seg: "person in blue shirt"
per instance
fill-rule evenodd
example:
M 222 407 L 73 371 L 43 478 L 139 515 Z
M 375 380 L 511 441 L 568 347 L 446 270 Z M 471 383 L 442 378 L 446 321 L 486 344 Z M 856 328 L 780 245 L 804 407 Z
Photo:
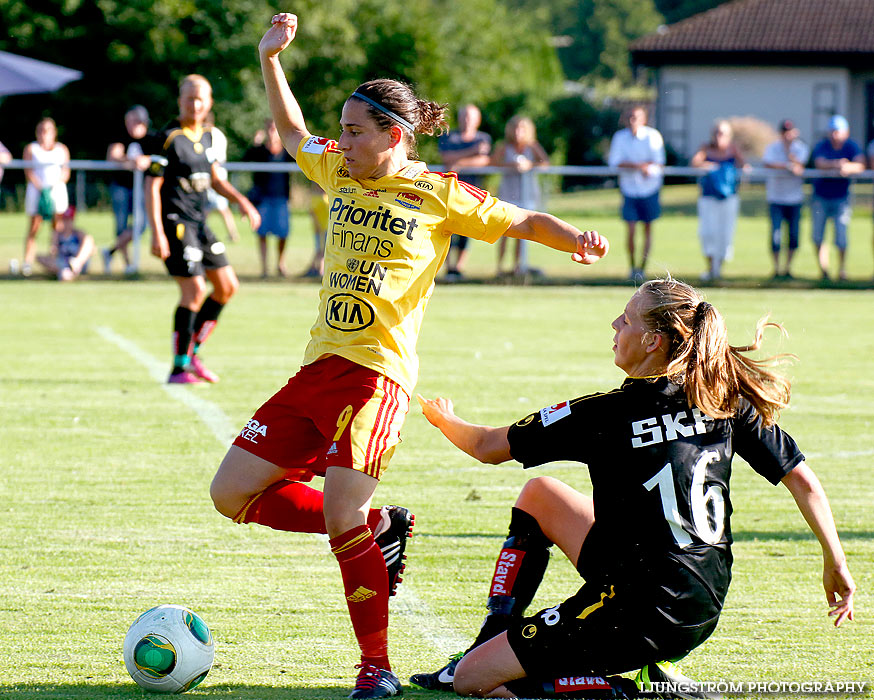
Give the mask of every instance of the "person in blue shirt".
M 701 277 L 701 281 L 717 283 L 721 279 L 723 263 L 733 257 L 733 242 L 739 209 L 739 199 L 737 193 L 739 178 L 739 170 L 746 167 L 745 160 L 733 140 L 733 128 L 727 120 L 718 120 L 714 126 L 710 142 L 703 144 L 690 160 L 690 166 L 706 169 L 706 173 L 700 178 L 701 193 L 698 200 L 698 234 L 707 267 Z
M 860 146 L 849 138 L 849 124 L 843 116 L 833 115 L 828 123 L 828 137 L 822 140 L 814 147 L 811 158 L 815 169 L 828 171 L 835 176 L 813 179 L 813 195 L 811 206 L 813 243 L 816 247 L 822 279 L 829 280 L 829 250 L 825 243 L 825 229 L 828 219 L 834 219 L 835 242 L 839 255 L 839 279 L 846 280 L 846 252 L 848 244 L 847 231 L 852 212 L 849 175 L 865 170 L 865 156 Z

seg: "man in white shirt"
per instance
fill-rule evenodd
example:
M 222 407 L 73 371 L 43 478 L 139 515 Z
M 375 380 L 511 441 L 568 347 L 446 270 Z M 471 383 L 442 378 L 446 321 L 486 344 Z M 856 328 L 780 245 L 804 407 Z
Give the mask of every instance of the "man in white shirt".
M 779 125 L 780 139 L 770 144 L 765 150 L 763 157 L 763 165 L 776 171 L 766 179 L 766 198 L 769 204 L 771 224 L 771 247 L 774 264 L 774 280 L 791 279 L 790 265 L 799 243 L 799 227 L 803 197 L 803 179 L 801 175 L 810 154 L 810 149 L 799 137 L 800 133 L 792 121 L 786 118 Z M 781 271 L 779 258 L 782 245 L 782 228 L 785 220 L 788 232 L 785 265 Z
M 627 245 L 631 269 L 630 279 L 637 284 L 643 283 L 645 267 L 651 244 L 652 222 L 660 216 L 659 192 L 663 182 L 663 167 L 665 163 L 665 152 L 663 139 L 660 133 L 646 124 L 648 115 L 647 108 L 637 105 L 627 112 L 625 120 L 629 126 L 613 135 L 607 165 L 621 169 L 619 176 L 619 186 L 624 199 L 620 215 L 627 224 Z M 637 222 L 643 223 L 644 239 L 640 260 L 636 256 L 635 231 Z

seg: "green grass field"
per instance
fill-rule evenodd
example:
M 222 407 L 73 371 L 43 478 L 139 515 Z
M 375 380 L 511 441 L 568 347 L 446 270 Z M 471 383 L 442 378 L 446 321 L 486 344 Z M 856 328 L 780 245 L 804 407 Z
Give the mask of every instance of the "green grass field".
M 161 383 L 169 366 L 169 331 L 177 290 L 147 256 L 144 281 L 96 276 L 66 286 L 49 280 L 1 280 L 0 432 L 0 698 L 146 698 L 127 676 L 121 657 L 121 639 L 137 614 L 159 603 L 186 604 L 204 616 L 217 638 L 216 665 L 192 696 L 260 700 L 342 698 L 348 694 L 357 657 L 336 565 L 323 538 L 234 525 L 214 512 L 207 492 L 211 478 L 239 425 L 296 370 L 316 311 L 316 284 L 256 281 L 257 259 L 244 231 L 244 241 L 229 250 L 244 283 L 204 350 L 208 364 L 224 378 L 218 386 L 168 387 Z M 808 240 L 798 256 L 799 283 L 775 287 L 755 282 L 769 275 L 764 223 L 755 217 L 743 219 L 727 286 L 707 292 L 727 318 L 733 343 L 746 342 L 756 319 L 768 312 L 790 331 L 787 339 L 772 338 L 768 350 L 795 352 L 793 404 L 780 422 L 798 441 L 828 491 L 858 589 L 856 622 L 833 629 L 821 589 L 819 548 L 784 487 L 772 487 L 738 460 L 733 481 L 735 577 L 719 629 L 683 663 L 689 676 L 716 681 L 874 681 L 872 605 L 874 581 L 874 470 L 871 292 L 858 289 L 870 280 L 870 220 L 861 213 L 853 226 L 858 244 L 847 288 L 819 287 Z M 553 277 L 599 284 L 523 287 L 479 284 L 438 287 L 420 336 L 420 393 L 451 396 L 461 416 L 482 423 L 505 424 L 546 404 L 619 384 L 623 374 L 612 364 L 610 324 L 632 291 L 618 282 L 627 271 L 618 237 L 611 257 L 600 267 L 582 270 L 549 251 L 535 251 L 532 259 Z M 454 449 L 415 409 L 406 421 L 402 444 L 376 496 L 376 502 L 405 504 L 418 515 L 405 581 L 392 605 L 391 654 L 399 677 L 435 668 L 468 643 L 481 621 L 486 590 L 515 496 L 530 474 L 513 465 L 481 466 Z M 660 221 L 651 270 L 696 278 L 700 265 L 693 218 L 675 214 Z M 568 563 L 555 556 L 534 605 L 546 608 L 573 593 L 580 581 Z M 1 215 L 0 263 L 20 253 L 24 215 Z M 305 267 L 311 249 L 306 218 L 298 216 L 291 261 L 292 273 Z M 589 477 L 581 465 L 557 464 L 538 469 L 586 491 Z M 592 207 L 596 215 L 574 220 L 616 235 L 620 229 L 608 210 Z M 109 240 L 109 216 L 97 212 L 81 217 L 101 243 Z M 484 246 L 475 248 L 471 269 L 485 277 L 493 274 L 493 253 Z M 405 697 L 427 699 L 448 696 L 406 688 Z

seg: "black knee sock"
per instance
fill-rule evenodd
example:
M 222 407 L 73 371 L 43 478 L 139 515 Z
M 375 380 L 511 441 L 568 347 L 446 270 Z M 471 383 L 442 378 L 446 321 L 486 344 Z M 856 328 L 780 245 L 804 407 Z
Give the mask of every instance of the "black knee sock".
M 471 649 L 506 630 L 513 618 L 521 617 L 531 602 L 542 580 L 549 561 L 551 542 L 543 533 L 534 517 L 523 510 L 513 507 L 508 536 L 499 555 L 491 584 L 487 606 L 489 612 Z
M 174 365 L 173 372 L 176 373 L 184 370 L 188 363 L 188 357 L 192 339 L 195 319 L 195 311 L 184 307 L 177 307 L 174 318 Z

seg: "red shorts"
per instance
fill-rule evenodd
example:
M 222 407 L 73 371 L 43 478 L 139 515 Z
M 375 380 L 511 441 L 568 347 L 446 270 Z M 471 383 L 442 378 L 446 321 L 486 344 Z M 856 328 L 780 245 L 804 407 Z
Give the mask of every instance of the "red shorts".
M 233 444 L 280 467 L 293 471 L 288 478 L 307 482 L 314 474 L 324 476 L 329 465 L 351 468 L 379 479 L 400 440 L 400 430 L 409 408 L 409 397 L 398 384 L 377 372 L 333 354 L 304 367 L 278 392 L 259 408 L 240 433 Z

